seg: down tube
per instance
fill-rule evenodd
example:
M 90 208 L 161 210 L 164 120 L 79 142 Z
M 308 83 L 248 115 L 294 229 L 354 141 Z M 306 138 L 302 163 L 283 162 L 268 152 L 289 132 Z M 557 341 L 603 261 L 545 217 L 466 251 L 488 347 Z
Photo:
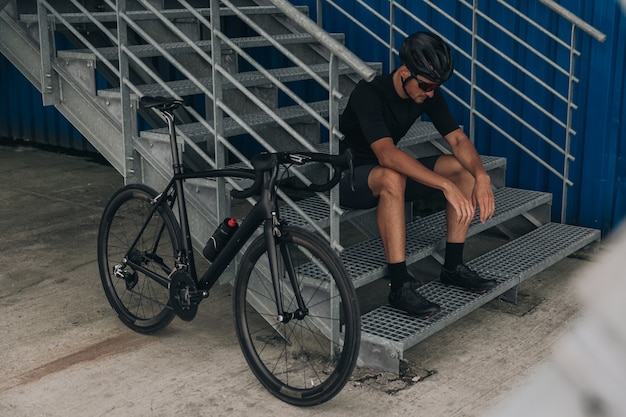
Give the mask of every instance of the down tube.
M 199 289 L 208 290 L 217 282 L 221 275 L 243 246 L 254 233 L 254 232 L 265 220 L 263 210 L 260 206 L 255 206 L 248 214 L 240 226 L 222 250 L 218 254 L 214 261 L 199 281 L 198 285 Z

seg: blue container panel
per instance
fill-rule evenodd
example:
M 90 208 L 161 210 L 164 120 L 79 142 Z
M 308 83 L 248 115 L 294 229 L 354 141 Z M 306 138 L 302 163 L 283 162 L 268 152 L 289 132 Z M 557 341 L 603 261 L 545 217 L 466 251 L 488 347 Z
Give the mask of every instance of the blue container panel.
M 80 151 L 96 151 L 73 126 L 52 106 L 43 106 L 41 94 L 4 56 L 0 54 L 0 86 L 3 98 L 0 102 L 0 136 L 10 138 L 32 142 L 36 144 Z

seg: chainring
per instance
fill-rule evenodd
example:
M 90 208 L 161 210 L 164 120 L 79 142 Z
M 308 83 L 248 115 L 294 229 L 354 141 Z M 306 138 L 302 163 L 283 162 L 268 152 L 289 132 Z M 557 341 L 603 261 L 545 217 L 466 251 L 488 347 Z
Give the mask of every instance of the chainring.
M 196 293 L 196 284 L 188 272 L 178 270 L 174 272 L 171 277 L 170 286 L 170 292 L 169 303 L 172 308 L 179 318 L 185 321 L 190 321 L 195 318 L 198 308 L 198 302 L 192 299 L 191 294 Z

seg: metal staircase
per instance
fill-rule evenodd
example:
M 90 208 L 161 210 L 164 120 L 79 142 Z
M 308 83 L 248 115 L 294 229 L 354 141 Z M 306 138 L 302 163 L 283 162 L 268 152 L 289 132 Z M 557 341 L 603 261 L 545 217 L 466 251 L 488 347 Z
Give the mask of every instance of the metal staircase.
M 21 1 L 0 0 L 0 50 L 42 93 L 44 104 L 55 106 L 129 182 L 143 182 L 157 189 L 163 186 L 170 164 L 166 131 L 156 114 L 137 112 L 137 99 L 144 95 L 169 95 L 185 98 L 190 105 L 177 118 L 183 122 L 177 127 L 189 170 L 246 162 L 250 153 L 257 150 L 306 149 L 336 152 L 341 135 L 337 129 L 338 117 L 351 90 L 360 79 L 370 79 L 383 68 L 379 63 L 364 63 L 342 45 L 343 35 L 326 33 L 308 19 L 308 9 L 270 0 L 212 1 L 170 0 L 41 0 Z M 551 194 L 507 188 L 504 183 L 505 159 L 483 155 L 482 159 L 496 189 L 496 215 L 484 225 L 475 219 L 469 231 L 472 237 L 494 228 L 506 229 L 506 223 L 521 218 L 535 230 L 520 236 L 513 234 L 509 242 L 468 262 L 481 273 L 498 280 L 499 286 L 487 294 L 473 295 L 431 281 L 421 290 L 444 307 L 440 313 L 426 320 L 415 319 L 384 304 L 365 312 L 360 364 L 397 372 L 404 351 L 452 322 L 494 298 L 511 293 L 524 280 L 600 238 L 599 231 L 550 222 Z M 338 249 L 357 289 L 385 277 L 386 263 L 371 211 L 350 211 L 338 206 L 337 190 L 296 200 L 284 195 L 283 219 L 318 231 Z M 191 229 L 200 248 L 216 225 L 232 209 L 227 190 L 238 185 L 223 181 L 188 181 Z M 442 210 L 426 215 L 412 216 L 407 224 L 407 262 L 416 263 L 429 258 L 438 260 L 445 243 L 445 224 Z M 447 151 L 432 124 L 419 121 L 400 144 L 415 156 Z M 355 243 L 339 232 L 348 225 L 361 236 Z M 314 173 L 294 171 L 290 174 L 305 182 Z

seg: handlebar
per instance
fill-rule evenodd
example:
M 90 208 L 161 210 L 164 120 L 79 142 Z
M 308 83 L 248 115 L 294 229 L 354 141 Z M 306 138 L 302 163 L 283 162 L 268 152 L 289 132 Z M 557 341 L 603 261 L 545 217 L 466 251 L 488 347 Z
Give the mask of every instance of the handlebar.
M 298 165 L 302 165 L 315 162 L 329 164 L 333 167 L 333 174 L 329 181 L 322 184 L 311 184 L 305 188 L 315 192 L 320 192 L 329 190 L 335 186 L 341 179 L 341 173 L 347 168 L 350 172 L 350 177 L 351 185 L 353 182 L 353 159 L 351 150 L 349 149 L 339 155 L 333 155 L 324 153 L 306 152 L 288 152 L 262 153 L 257 155 L 251 159 L 254 171 L 254 180 L 251 186 L 242 190 L 231 190 L 231 195 L 236 198 L 247 198 L 251 196 L 259 194 L 263 185 L 264 173 L 271 171 L 276 167 L 283 164 Z

